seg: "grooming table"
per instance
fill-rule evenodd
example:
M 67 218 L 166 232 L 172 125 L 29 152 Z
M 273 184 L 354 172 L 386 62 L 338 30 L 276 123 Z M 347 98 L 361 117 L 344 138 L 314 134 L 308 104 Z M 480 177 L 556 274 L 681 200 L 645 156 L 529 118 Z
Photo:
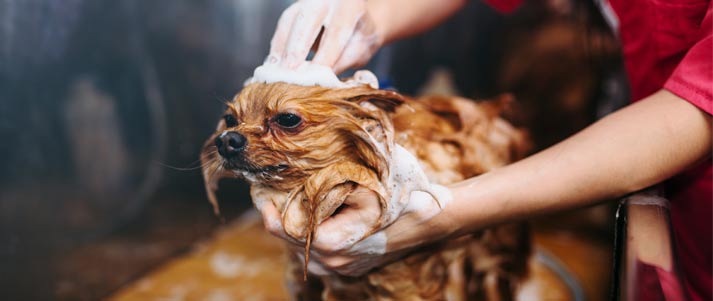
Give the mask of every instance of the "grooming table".
M 256 301 L 289 300 L 283 277 L 286 257 L 283 251 L 283 242 L 265 232 L 259 216 L 254 210 L 250 210 L 237 220 L 223 227 L 207 240 L 196 244 L 189 252 L 166 263 L 139 279 L 129 284 L 107 299 L 111 301 L 166 301 L 170 300 L 201 301 Z M 523 287 L 519 300 L 527 301 L 587 300 L 597 300 L 608 295 L 600 289 L 602 283 L 606 287 L 608 279 L 600 275 L 608 276 L 610 265 L 593 264 L 592 258 L 610 255 L 606 249 L 589 247 L 574 237 L 560 237 L 556 235 L 535 233 L 536 251 L 531 262 L 531 280 Z M 591 269 L 601 269 L 600 273 L 593 273 Z

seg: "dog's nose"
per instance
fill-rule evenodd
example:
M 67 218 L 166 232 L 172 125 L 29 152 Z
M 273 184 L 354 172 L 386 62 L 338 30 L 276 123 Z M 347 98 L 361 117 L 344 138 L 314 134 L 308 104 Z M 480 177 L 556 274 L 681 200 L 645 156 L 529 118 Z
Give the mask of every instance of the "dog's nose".
M 240 153 L 245 147 L 247 143 L 246 137 L 239 133 L 235 132 L 226 132 L 217 137 L 214 141 L 220 155 L 226 158 L 230 158 Z

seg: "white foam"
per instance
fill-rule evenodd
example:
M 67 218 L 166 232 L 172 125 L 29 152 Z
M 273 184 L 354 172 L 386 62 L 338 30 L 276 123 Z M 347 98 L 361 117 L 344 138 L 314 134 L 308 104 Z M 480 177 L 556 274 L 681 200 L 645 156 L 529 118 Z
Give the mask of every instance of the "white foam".
M 207 301 L 231 301 L 234 299 L 233 298 L 229 291 L 223 290 L 215 290 L 208 293 L 205 299 Z
M 429 192 L 435 194 L 435 202 L 434 201 L 434 196 L 424 191 L 413 191 L 410 196 L 409 203 L 405 209 L 406 212 L 432 213 L 434 215 L 440 211 L 433 208 L 434 204 L 436 202 L 442 208 L 452 200 L 452 196 L 450 190 L 442 185 L 432 184 Z
M 387 242 L 387 237 L 384 231 L 379 231 L 369 236 L 363 240 L 355 244 L 350 250 L 359 254 L 377 255 L 381 255 L 386 253 Z
M 217 275 L 224 278 L 248 277 L 251 278 L 257 276 L 263 270 L 266 265 L 266 263 L 262 260 L 249 259 L 237 254 L 231 254 L 221 251 L 217 251 L 210 257 L 210 266 L 213 272 Z
M 356 72 L 353 78 L 346 81 L 341 81 L 336 75 L 331 68 L 323 65 L 316 64 L 309 62 L 304 62 L 295 69 L 290 69 L 280 66 L 278 61 L 268 61 L 255 69 L 252 77 L 245 81 L 245 85 L 256 83 L 273 83 L 282 82 L 305 86 L 320 86 L 330 88 L 348 88 L 366 84 L 375 89 L 378 89 L 378 80 L 372 72 L 365 70 L 361 70 Z
M 389 163 L 390 174 L 387 183 L 387 190 L 390 192 L 391 196 L 383 222 L 387 225 L 393 222 L 403 212 L 420 212 L 425 210 L 430 211 L 428 214 L 434 214 L 439 212 L 452 198 L 448 189 L 439 185 L 432 185 L 429 181 L 417 158 L 406 149 L 395 143 L 390 156 L 391 161 Z

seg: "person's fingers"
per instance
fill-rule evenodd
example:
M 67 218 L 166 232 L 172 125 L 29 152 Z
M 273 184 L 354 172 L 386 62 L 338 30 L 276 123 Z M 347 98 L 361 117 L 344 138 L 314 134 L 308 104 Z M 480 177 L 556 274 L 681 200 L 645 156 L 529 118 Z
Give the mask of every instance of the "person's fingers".
M 341 275 L 354 277 L 362 275 L 373 268 L 380 265 L 383 262 L 382 257 L 376 257 L 367 255 L 357 256 L 346 256 L 340 255 L 322 256 L 315 254 L 314 256 L 315 260 L 321 266 L 331 271 L 336 272 Z
M 342 253 L 355 256 L 362 256 L 365 254 L 372 256 L 381 256 L 387 253 L 387 244 L 388 240 L 385 232 L 383 230 L 372 234 L 361 240 Z
M 321 223 L 316 229 L 314 239 L 312 245 L 318 251 L 329 254 L 341 251 L 347 249 L 371 233 L 377 225 L 381 212 L 380 204 L 375 193 L 367 189 L 358 189 L 350 195 L 342 206 L 341 210 Z
M 352 257 L 336 255 L 323 257 L 315 254 L 316 259 L 323 265 L 328 268 L 333 270 L 341 268 L 348 265 L 354 261 Z
M 317 51 L 312 61 L 314 63 L 326 66 L 332 68 L 347 45 L 350 37 L 350 32 L 353 28 L 349 30 L 348 25 L 336 25 L 334 26 L 326 27 Z
M 361 222 L 360 214 L 357 209 L 347 208 L 341 211 L 338 215 L 329 218 L 317 227 L 312 245 L 312 247 L 324 253 L 334 253 L 347 248 L 365 236 L 370 229 L 365 223 Z
M 285 231 L 289 236 L 297 238 L 305 238 L 309 234 L 307 233 L 309 225 L 309 209 L 304 202 L 299 199 L 291 201 L 287 206 L 287 207 L 283 209 L 283 216 L 282 220 Z
M 373 23 L 367 15 L 358 20 L 354 32 L 348 41 L 336 62 L 333 66 L 333 70 L 338 74 L 350 68 L 364 66 L 380 46 L 379 37 L 374 31 L 373 27 Z
M 266 62 L 272 64 L 278 63 L 285 54 L 287 44 L 287 40 L 296 16 L 300 8 L 299 3 L 294 3 L 282 13 L 278 21 L 275 32 L 271 40 L 270 47 L 270 51 Z
M 359 20 L 365 14 L 365 4 L 363 0 L 340 1 L 333 10 L 331 19 L 325 29 L 313 61 L 315 63 L 331 67 L 333 67 L 342 52 L 349 41 L 350 37 L 354 34 L 355 28 Z
M 291 69 L 295 68 L 305 61 L 310 50 L 321 30 L 325 18 L 329 10 L 328 5 L 322 5 L 315 1 L 305 1 L 298 4 L 303 6 L 296 14 L 286 45 L 286 50 L 282 58 L 281 65 Z
M 258 209 L 262 216 L 265 229 L 270 233 L 274 235 L 283 239 L 289 240 L 290 238 L 286 233 L 282 224 L 281 218 L 279 213 L 275 206 L 270 202 L 264 202 Z

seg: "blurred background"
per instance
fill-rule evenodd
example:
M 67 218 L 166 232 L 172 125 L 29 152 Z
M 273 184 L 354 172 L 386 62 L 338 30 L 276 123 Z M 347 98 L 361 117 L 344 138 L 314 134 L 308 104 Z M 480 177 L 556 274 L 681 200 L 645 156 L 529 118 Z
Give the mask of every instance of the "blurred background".
M 199 147 L 212 131 L 227 101 L 242 88 L 242 83 L 264 59 L 278 17 L 291 0 L 222 0 L 200 1 L 178 0 L 62 0 L 0 0 L 0 167 L 0 300 L 96 300 L 106 298 L 169 260 L 184 255 L 193 243 L 205 239 L 222 225 L 205 198 L 198 160 Z M 448 93 L 483 99 L 509 93 L 517 99 L 517 109 L 509 116 L 514 123 L 529 129 L 538 149 L 558 141 L 626 102 L 627 95 L 617 40 L 594 2 L 573 0 L 532 0 L 507 17 L 478 1 L 471 1 L 458 15 L 432 31 L 385 47 L 369 65 L 383 83 L 411 96 L 426 93 Z M 603 254 L 610 254 L 612 212 L 607 206 L 532 221 L 540 231 L 568 232 L 563 239 L 584 235 Z M 223 183 L 219 194 L 224 219 L 230 222 L 251 206 L 245 185 L 235 181 Z M 599 261 L 606 268 L 611 259 L 607 255 Z M 606 296 L 606 279 L 598 290 Z

